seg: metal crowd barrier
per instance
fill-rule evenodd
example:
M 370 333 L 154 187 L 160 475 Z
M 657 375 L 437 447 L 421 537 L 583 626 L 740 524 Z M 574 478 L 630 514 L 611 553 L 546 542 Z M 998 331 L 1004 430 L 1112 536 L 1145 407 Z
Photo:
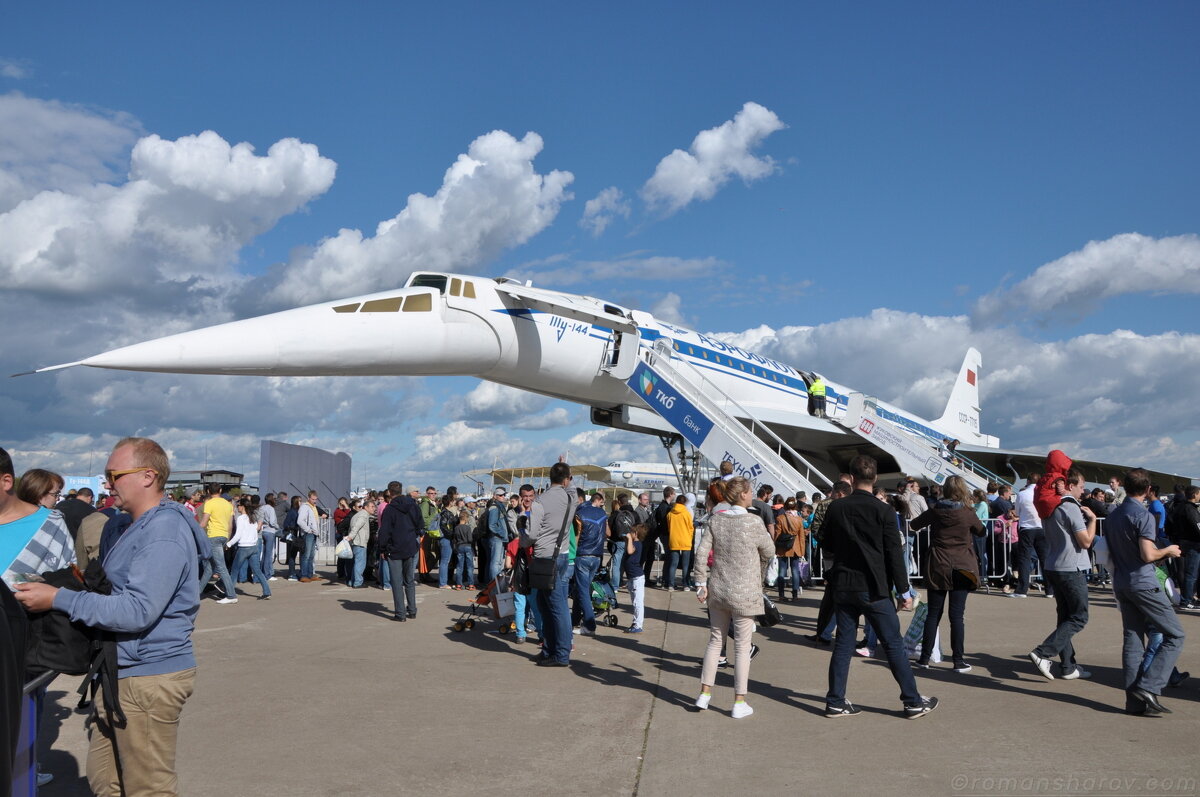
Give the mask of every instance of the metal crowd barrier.
M 37 724 L 39 719 L 37 715 L 37 692 L 47 686 L 59 674 L 55 672 L 47 672 L 25 684 L 22 694 L 20 727 L 13 772 L 12 797 L 37 797 Z

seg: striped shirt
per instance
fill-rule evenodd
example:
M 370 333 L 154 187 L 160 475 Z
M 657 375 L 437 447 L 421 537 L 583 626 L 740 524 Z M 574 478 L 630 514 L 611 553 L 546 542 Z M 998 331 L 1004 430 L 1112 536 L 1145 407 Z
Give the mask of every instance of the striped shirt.
M 41 574 L 65 568 L 76 562 L 74 544 L 63 515 L 58 511 L 40 507 L 36 512 L 26 517 L 0 526 L 0 537 L 4 537 L 3 550 L 9 551 L 25 542 L 14 554 L 5 554 L 3 558 L 13 557 L 6 562 L 0 561 L 5 567 L 0 577 L 11 586 L 17 584 L 19 574 Z

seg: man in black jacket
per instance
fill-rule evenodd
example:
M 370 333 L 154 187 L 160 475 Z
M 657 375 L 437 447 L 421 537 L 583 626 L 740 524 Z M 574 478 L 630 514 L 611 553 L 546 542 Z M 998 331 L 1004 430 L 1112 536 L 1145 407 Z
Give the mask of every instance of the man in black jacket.
M 937 707 L 937 699 L 920 696 L 907 656 L 892 595 L 906 595 L 909 587 L 896 515 L 890 506 L 876 499 L 872 493 L 877 475 L 877 463 L 872 457 L 860 455 L 851 462 L 850 469 L 855 489 L 851 494 L 830 504 L 824 520 L 822 544 L 831 551 L 835 563 L 827 573 L 826 590 L 833 590 L 837 629 L 837 637 L 832 651 L 826 707 L 826 717 L 852 716 L 861 712 L 845 698 L 850 662 L 854 653 L 859 618 L 863 616 L 876 632 L 894 678 L 900 686 L 905 716 L 911 719 L 920 718 Z M 897 600 L 901 608 L 911 608 L 912 597 Z
M 57 504 L 55 508 L 61 512 L 73 539 L 77 537 L 81 521 L 87 516 L 96 511 L 92 503 L 94 496 L 93 491 L 89 488 L 85 487 L 78 490 L 75 496 L 64 499 Z
M 400 622 L 416 617 L 415 570 L 421 535 L 424 530 L 424 523 L 416 501 L 404 493 L 402 484 L 396 480 L 388 484 L 388 493 L 394 496 L 382 513 L 378 536 L 378 546 L 382 555 L 386 557 L 391 579 L 395 613 L 393 619 Z
M 1171 541 L 1179 546 L 1182 552 L 1181 559 L 1183 572 L 1181 601 L 1183 610 L 1196 610 L 1195 594 L 1200 566 L 1200 499 L 1200 487 L 1193 485 L 1186 488 L 1184 498 L 1172 503 L 1169 513 L 1169 525 L 1171 532 Z
M 650 531 L 643 543 L 643 567 L 646 578 L 646 586 L 650 585 L 651 574 L 655 558 L 656 542 L 667 533 L 666 517 L 675 502 L 676 489 L 668 486 L 663 489 L 663 501 L 653 510 L 654 526 Z

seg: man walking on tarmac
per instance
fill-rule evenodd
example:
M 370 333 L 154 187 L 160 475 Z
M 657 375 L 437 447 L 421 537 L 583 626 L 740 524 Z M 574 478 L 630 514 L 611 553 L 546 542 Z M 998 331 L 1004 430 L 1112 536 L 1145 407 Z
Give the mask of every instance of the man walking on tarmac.
M 897 608 L 891 601 L 892 592 L 904 597 L 898 600 L 901 609 L 911 608 L 912 598 L 906 594 L 909 586 L 895 514 L 891 507 L 875 498 L 872 491 L 877 477 L 877 464 L 874 458 L 860 454 L 852 460 L 849 470 L 855 484 L 851 494 L 830 504 L 824 522 L 823 545 L 833 552 L 834 564 L 828 574 L 826 589 L 832 590 L 837 624 L 837 636 L 831 657 L 825 716 L 831 718 L 857 715 L 861 712 L 846 699 L 849 666 L 854 653 L 858 622 L 863 616 L 877 634 L 893 676 L 901 688 L 905 718 L 916 719 L 934 710 L 938 704 L 937 698 L 920 696 L 900 631 Z

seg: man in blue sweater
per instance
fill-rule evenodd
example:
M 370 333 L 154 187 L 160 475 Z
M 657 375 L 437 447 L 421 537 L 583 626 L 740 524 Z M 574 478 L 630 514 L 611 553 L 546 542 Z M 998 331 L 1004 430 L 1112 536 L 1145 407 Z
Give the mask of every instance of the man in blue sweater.
M 115 721 L 98 693 L 87 761 L 87 777 L 93 793 L 106 797 L 133 794 L 177 795 L 178 785 L 175 762 L 180 713 L 193 690 L 196 668 L 191 639 L 199 602 L 198 568 L 208 541 L 189 510 L 163 495 L 170 470 L 168 458 L 159 444 L 147 438 L 126 438 L 117 443 L 104 470 L 108 485 L 117 502 L 133 519 L 129 527 L 104 555 L 102 562 L 113 589 L 110 595 L 58 589 L 43 583 L 18 584 L 17 599 L 30 611 L 58 610 L 87 625 L 115 633 L 117 644 L 119 706 L 127 718 L 124 724 Z

